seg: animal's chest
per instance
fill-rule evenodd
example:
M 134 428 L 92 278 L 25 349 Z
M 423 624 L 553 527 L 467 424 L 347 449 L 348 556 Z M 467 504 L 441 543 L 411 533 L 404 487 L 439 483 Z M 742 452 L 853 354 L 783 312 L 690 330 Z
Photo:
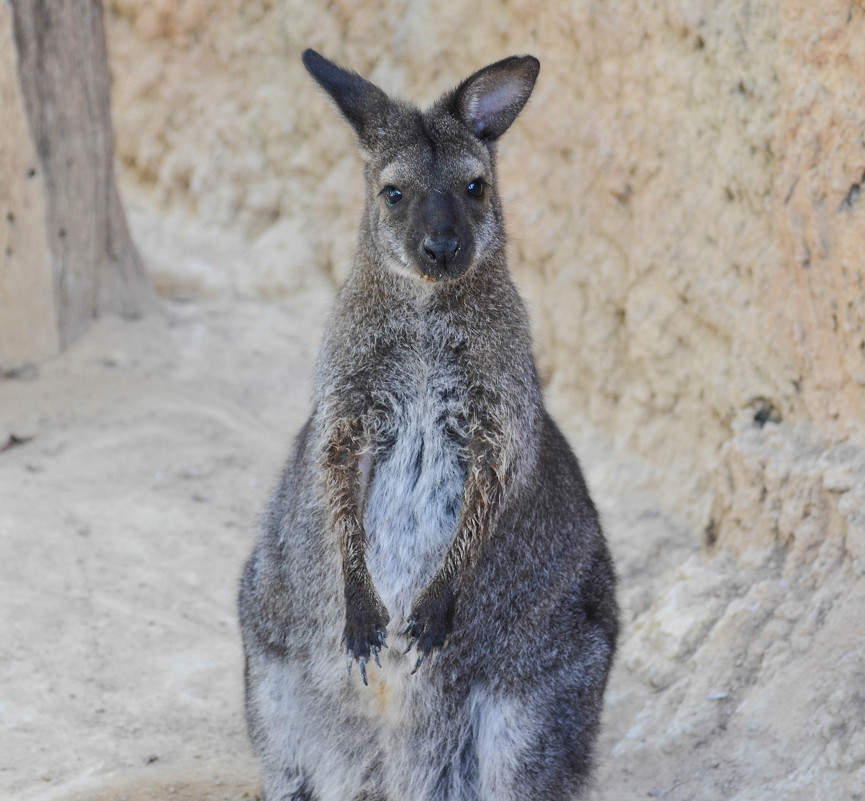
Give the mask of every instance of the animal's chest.
M 364 521 L 367 538 L 367 561 L 373 581 L 394 621 L 407 616 L 413 600 L 437 569 L 454 535 L 461 507 L 465 472 L 462 454 L 465 437 L 466 391 L 461 375 L 454 365 L 445 362 L 431 367 L 416 364 L 405 372 L 403 392 L 390 394 L 382 442 L 374 443 L 378 448 L 364 511 Z

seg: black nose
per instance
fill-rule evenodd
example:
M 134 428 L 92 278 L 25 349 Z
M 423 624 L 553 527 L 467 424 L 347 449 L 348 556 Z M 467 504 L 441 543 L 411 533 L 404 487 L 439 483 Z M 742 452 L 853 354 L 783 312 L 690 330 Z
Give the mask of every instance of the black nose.
M 455 236 L 435 237 L 427 236 L 422 243 L 423 250 L 427 257 L 433 262 L 443 266 L 449 261 L 453 261 L 456 257 L 460 249 L 461 245 L 459 238 Z

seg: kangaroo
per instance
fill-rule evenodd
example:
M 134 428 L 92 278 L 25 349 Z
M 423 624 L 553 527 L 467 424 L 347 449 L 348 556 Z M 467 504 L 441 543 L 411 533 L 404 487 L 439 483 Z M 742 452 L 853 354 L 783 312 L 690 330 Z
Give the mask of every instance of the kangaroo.
M 496 169 L 496 141 L 512 124 L 533 91 L 540 63 L 531 56 L 506 58 L 476 72 L 426 110 L 388 96 L 369 81 L 307 49 L 302 61 L 354 129 L 365 164 L 366 197 L 354 267 L 336 298 L 318 360 L 312 409 L 262 521 L 258 541 L 241 580 L 239 607 L 244 648 L 247 716 L 251 742 L 260 760 L 265 801 L 509 801 L 574 799 L 586 786 L 618 627 L 614 568 L 576 457 L 543 406 L 526 311 L 507 270 L 505 232 Z

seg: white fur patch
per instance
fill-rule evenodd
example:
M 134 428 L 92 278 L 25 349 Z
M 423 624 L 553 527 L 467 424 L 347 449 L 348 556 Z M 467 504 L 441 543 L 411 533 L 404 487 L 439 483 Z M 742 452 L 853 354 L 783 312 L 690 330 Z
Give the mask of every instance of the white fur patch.
M 269 797 L 290 799 L 299 791 L 303 783 L 300 752 L 304 737 L 302 726 L 305 718 L 300 687 L 293 669 L 287 663 L 261 659 L 257 670 L 258 680 L 253 686 L 252 706 L 266 731 L 265 745 L 260 756 L 265 789 Z
M 474 720 L 479 774 L 480 797 L 485 798 L 507 800 L 514 799 L 515 784 L 513 778 L 525 762 L 525 757 L 531 747 L 532 737 L 527 725 L 525 708 L 513 699 L 495 696 L 484 690 L 475 690 L 470 701 Z
M 346 725 L 346 719 L 355 711 L 344 707 L 345 698 L 339 693 L 349 680 L 341 666 L 328 654 L 305 678 L 290 662 L 264 657 L 254 667 L 257 676 L 252 703 L 267 734 L 259 755 L 266 798 L 276 801 L 290 801 L 306 783 L 320 801 L 343 801 L 354 796 L 360 785 L 360 778 L 376 757 L 375 748 L 358 749 L 358 734 L 366 744 L 377 736 L 373 731 L 363 731 L 361 726 Z M 368 695 L 367 688 L 360 688 Z
M 391 426 L 395 439 L 392 449 L 378 458 L 365 510 L 364 523 L 368 540 L 367 561 L 374 584 L 391 615 L 392 625 L 408 616 L 413 600 L 436 571 L 454 535 L 460 510 L 465 476 L 459 461 L 459 447 L 447 434 L 445 421 L 452 418 L 455 402 L 442 399 L 447 390 L 451 396 L 463 394 L 457 390 L 459 379 L 455 367 L 428 369 L 418 365 L 418 380 L 415 391 L 393 410 L 394 417 Z

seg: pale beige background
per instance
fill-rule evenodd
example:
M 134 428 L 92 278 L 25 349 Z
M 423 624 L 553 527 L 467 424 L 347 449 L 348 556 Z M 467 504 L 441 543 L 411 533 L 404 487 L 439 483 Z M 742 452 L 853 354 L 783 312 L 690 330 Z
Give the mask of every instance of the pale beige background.
M 22 798 L 65 798 L 73 790 L 123 783 L 128 797 L 238 798 L 256 785 L 243 734 L 233 592 L 257 513 L 306 406 L 309 372 L 329 294 L 348 268 L 362 199 L 359 165 L 349 130 L 304 74 L 298 55 L 308 45 L 355 68 L 389 91 L 427 102 L 486 62 L 523 51 L 538 55 L 543 66 L 533 99 L 500 147 L 513 272 L 532 309 L 538 357 L 552 407 L 578 448 L 606 521 L 622 577 L 623 643 L 610 688 L 595 799 L 857 799 L 865 793 L 865 197 L 865 10 L 860 2 L 781 0 L 415 3 L 110 0 L 107 15 L 120 180 L 139 247 L 166 302 L 166 315 L 131 325 L 108 320 L 32 381 L 0 382 L 0 430 L 36 435 L 0 457 L 0 532 L 20 557 L 6 565 L 17 611 L 5 686 L 13 688 L 0 781 Z

